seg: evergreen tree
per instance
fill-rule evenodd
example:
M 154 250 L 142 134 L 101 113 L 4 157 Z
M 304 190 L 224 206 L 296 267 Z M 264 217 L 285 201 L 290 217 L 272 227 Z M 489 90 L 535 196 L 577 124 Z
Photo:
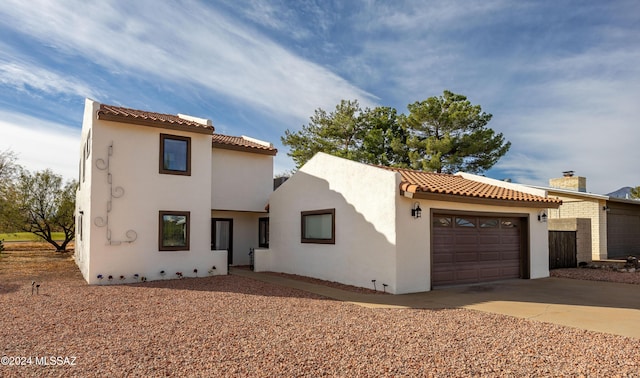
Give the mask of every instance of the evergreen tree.
M 290 147 L 289 154 L 299 168 L 318 152 L 322 152 L 369 164 L 412 168 L 420 170 L 451 173 L 459 171 L 479 173 L 492 167 L 510 149 L 510 143 L 505 141 L 503 136 L 486 127 L 493 115 L 482 112 L 480 105 L 472 105 L 465 96 L 446 91 L 443 96 L 435 97 L 408 105 L 409 114 L 398 116 L 395 108 L 381 107 L 361 109 L 357 101 L 342 100 L 332 112 L 328 113 L 322 109 L 317 109 L 307 125 L 303 125 L 301 130 L 294 132 L 287 130 L 281 139 L 283 144 Z
M 502 133 L 497 134 L 491 129 L 486 127 L 493 115 L 483 112 L 479 105 L 472 105 L 465 96 L 445 91 L 443 96 L 431 97 L 424 101 L 408 105 L 409 115 L 401 117 L 400 121 L 403 127 L 410 135 L 408 142 L 411 168 L 426 171 L 454 173 L 460 171 L 475 173 L 480 173 L 492 167 L 510 149 L 510 142 L 505 142 Z

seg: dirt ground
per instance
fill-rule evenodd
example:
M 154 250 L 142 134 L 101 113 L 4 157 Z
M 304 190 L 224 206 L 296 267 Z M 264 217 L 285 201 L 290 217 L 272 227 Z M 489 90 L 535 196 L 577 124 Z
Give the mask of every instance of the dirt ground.
M 32 242 L 5 242 L 5 251 L 0 254 L 0 282 L 29 279 L 34 280 L 47 280 L 55 278 L 81 278 L 81 275 L 75 264 L 69 264 L 73 259 L 73 244 L 67 252 L 62 253 L 56 252 L 52 246 L 46 243 Z

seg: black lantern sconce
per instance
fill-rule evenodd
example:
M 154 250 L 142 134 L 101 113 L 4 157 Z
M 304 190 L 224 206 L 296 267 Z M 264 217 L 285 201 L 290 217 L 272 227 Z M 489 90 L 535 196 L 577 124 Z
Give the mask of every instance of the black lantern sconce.
M 538 215 L 538 221 L 543 223 L 547 222 L 548 216 L 544 210 L 542 211 L 540 211 Z
M 421 217 L 422 210 L 418 202 L 416 202 L 411 210 L 411 216 L 417 219 Z

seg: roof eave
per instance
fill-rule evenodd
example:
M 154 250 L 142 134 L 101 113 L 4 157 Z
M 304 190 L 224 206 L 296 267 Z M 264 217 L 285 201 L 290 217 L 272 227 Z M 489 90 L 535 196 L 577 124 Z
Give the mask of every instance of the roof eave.
M 139 125 L 159 128 L 180 131 L 202 134 L 212 135 L 214 131 L 214 127 L 205 125 L 199 126 L 184 125 L 140 118 L 110 114 L 99 110 L 96 117 L 100 120 Z
M 277 153 L 277 149 L 264 149 L 253 147 L 245 146 L 229 145 L 231 144 L 220 143 L 213 141 L 212 143 L 212 147 L 215 148 L 244 152 L 260 154 L 265 155 L 275 156 Z
M 551 202 L 536 201 L 513 200 L 468 196 L 417 191 L 418 192 L 411 192 L 413 199 L 420 199 L 440 201 L 446 201 L 464 203 L 489 205 L 513 207 L 542 208 L 548 209 L 549 208 L 558 209 L 562 202 L 550 201 Z M 405 196 L 405 192 L 401 190 L 401 195 Z

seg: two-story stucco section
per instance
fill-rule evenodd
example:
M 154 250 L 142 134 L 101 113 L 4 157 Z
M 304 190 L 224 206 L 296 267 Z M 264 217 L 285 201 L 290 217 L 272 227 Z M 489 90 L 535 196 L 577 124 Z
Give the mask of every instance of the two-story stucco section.
M 87 98 L 82 131 L 83 145 L 80 183 L 77 195 L 77 215 L 79 223 L 76 238 L 76 260 L 85 279 L 91 284 L 106 283 L 110 275 L 114 282 L 131 282 L 144 277 L 150 279 L 175 278 L 178 271 L 185 276 L 194 276 L 196 270 L 202 275 L 216 265 L 216 274 L 226 274 L 226 254 L 212 252 L 210 247 L 211 163 L 211 136 L 214 128 L 205 121 L 104 105 Z
M 270 270 L 303 275 L 397 294 L 432 290 L 432 286 L 440 286 L 514 278 L 539 278 L 548 276 L 548 239 L 546 223 L 537 219 L 538 215 L 548 207 L 559 207 L 560 201 L 546 198 L 545 191 L 527 188 L 518 192 L 519 187 L 471 175 L 449 175 L 367 165 L 324 154 L 319 152 L 270 196 L 271 235 L 269 249 L 257 251 L 255 267 L 259 271 Z
M 250 250 L 259 246 L 259 220 L 268 218 L 267 205 L 268 198 L 273 190 L 273 158 L 278 151 L 269 143 L 245 136 L 235 137 L 214 134 L 211 157 L 212 174 L 211 179 L 211 190 L 212 248 L 223 248 L 229 251 L 229 265 L 250 265 Z

